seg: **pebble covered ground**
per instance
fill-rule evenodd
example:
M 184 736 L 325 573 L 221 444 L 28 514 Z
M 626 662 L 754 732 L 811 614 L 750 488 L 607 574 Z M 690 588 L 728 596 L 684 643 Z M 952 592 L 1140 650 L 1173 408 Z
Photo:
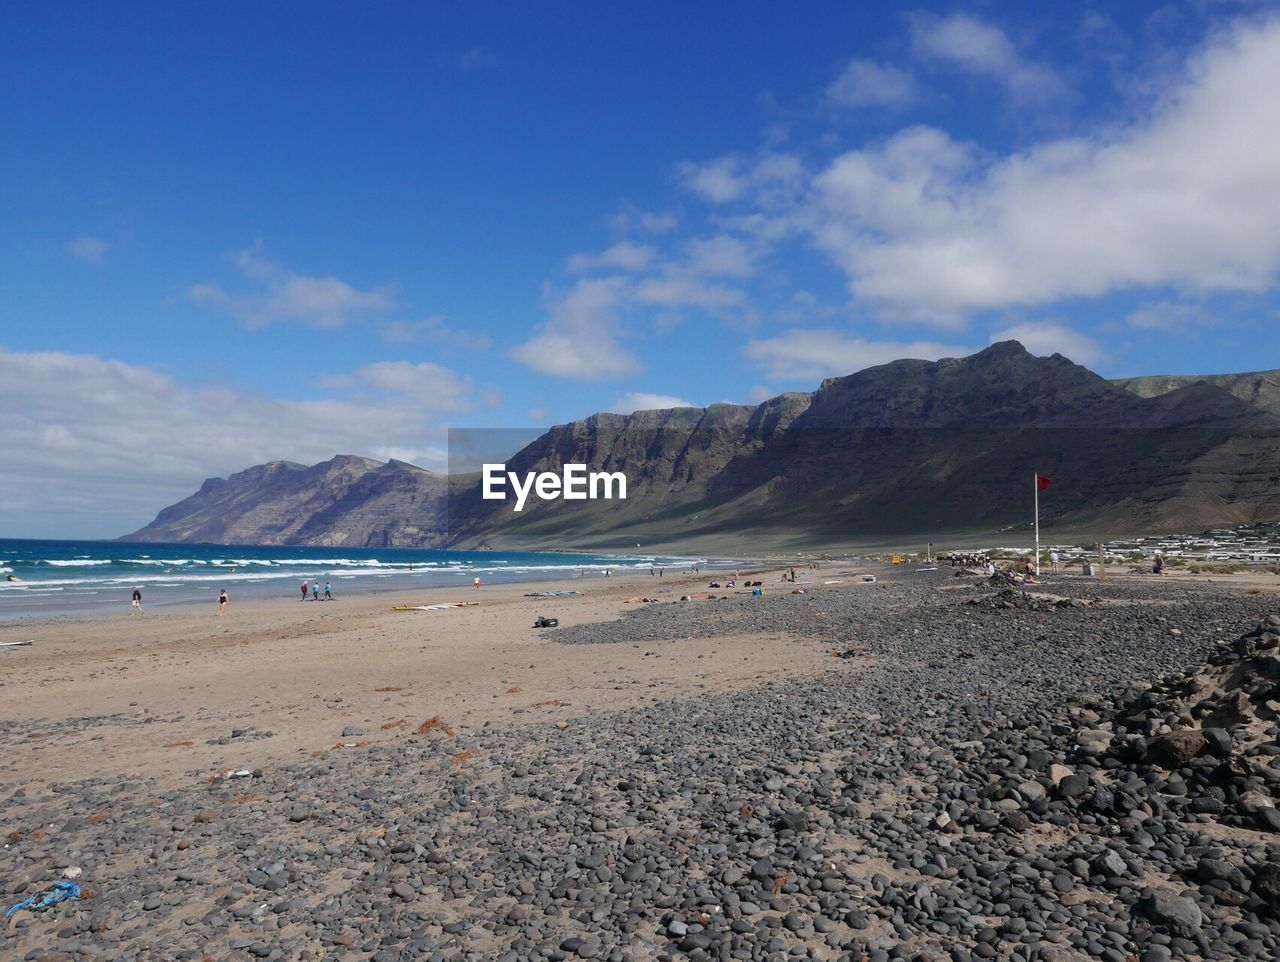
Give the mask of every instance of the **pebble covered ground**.
M 20 909 L 0 932 L 0 959 L 81 960 L 653 960 L 1071 960 L 1268 959 L 1280 956 L 1280 766 L 1269 765 L 1280 755 L 1280 624 L 1275 597 L 1212 584 L 1147 580 L 1051 582 L 1046 602 L 944 570 L 794 595 L 767 585 L 765 596 L 642 605 L 614 622 L 560 629 L 548 635 L 568 644 L 633 644 L 656 654 L 688 637 L 723 634 L 798 637 L 832 652 L 829 673 L 555 723 L 456 735 L 443 718 L 390 743 L 323 753 L 309 762 L 175 787 L 132 776 L 0 793 L 4 808 L 0 909 L 73 877 L 82 895 L 38 913 Z

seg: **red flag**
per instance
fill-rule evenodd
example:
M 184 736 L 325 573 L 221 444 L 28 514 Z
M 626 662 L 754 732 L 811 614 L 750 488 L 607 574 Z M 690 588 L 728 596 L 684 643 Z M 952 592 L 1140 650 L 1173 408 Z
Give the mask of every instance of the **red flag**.
M 1052 479 L 1049 477 L 1037 475 L 1037 488 L 1042 491 L 1047 489 L 1051 485 Z

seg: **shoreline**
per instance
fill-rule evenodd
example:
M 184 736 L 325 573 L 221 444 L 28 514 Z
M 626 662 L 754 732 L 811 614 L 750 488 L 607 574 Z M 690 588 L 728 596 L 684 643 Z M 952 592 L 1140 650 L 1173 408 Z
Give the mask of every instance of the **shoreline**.
M 707 572 L 656 577 L 636 573 L 589 579 L 546 579 L 458 588 L 441 586 L 359 593 L 319 602 L 273 598 L 231 603 L 220 617 L 215 602 L 175 605 L 132 616 L 126 606 L 113 615 L 68 615 L 0 625 L 0 643 L 31 640 L 30 647 L 0 648 L 0 692 L 9 722 L 46 727 L 18 742 L 21 751 L 0 762 L 6 782 L 31 784 L 138 770 L 179 781 L 193 770 L 210 771 L 281 762 L 346 741 L 367 743 L 403 735 L 399 720 L 440 716 L 460 732 L 510 719 L 523 723 L 636 704 L 675 687 L 644 653 L 629 649 L 606 677 L 579 677 L 579 653 L 532 626 L 537 616 L 557 617 L 563 627 L 614 620 L 639 596 L 671 601 L 723 578 Z M 712 687 L 739 685 L 761 674 L 793 669 L 777 652 L 760 653 L 738 639 L 727 643 L 743 651 L 731 669 L 701 672 Z M 477 602 L 476 606 L 426 611 L 392 611 L 393 606 Z M 681 654 L 694 661 L 724 649 L 716 643 L 699 643 Z M 527 593 L 555 590 L 581 594 L 531 599 Z M 76 755 L 86 736 L 97 741 L 92 755 Z M 361 735 L 343 735 L 350 726 L 362 729 Z
M 76 561 L 66 556 L 33 563 L 30 559 L 11 560 L 7 572 L 20 569 L 14 584 L 0 583 L 0 626 L 35 623 L 50 617 L 109 616 L 122 601 L 127 606 L 132 586 L 141 586 L 144 607 L 156 610 L 214 602 L 220 588 L 226 588 L 235 600 L 296 600 L 299 581 L 333 583 L 335 597 L 443 588 L 470 588 L 473 576 L 481 576 L 486 584 L 524 584 L 574 578 L 589 584 L 604 571 L 648 573 L 649 555 L 592 555 L 564 549 L 558 552 L 493 552 L 492 562 L 464 551 L 453 557 L 441 552 L 420 556 L 402 549 L 351 549 L 348 557 L 339 549 L 319 549 L 323 557 L 296 557 L 315 546 L 237 546 L 216 546 L 215 558 L 248 558 L 243 561 L 203 559 L 166 562 L 144 554 L 141 559 Z M 654 555 L 652 564 L 676 571 L 698 565 L 704 569 L 721 569 L 764 563 L 757 560 Z M 101 552 L 112 543 L 47 542 L 61 547 Z M 41 577 L 42 565 L 57 565 L 52 571 L 68 571 L 77 566 L 87 569 L 64 577 Z M 178 545 L 152 545 L 177 558 L 193 558 Z M 120 565 L 144 565 L 149 567 L 119 570 Z

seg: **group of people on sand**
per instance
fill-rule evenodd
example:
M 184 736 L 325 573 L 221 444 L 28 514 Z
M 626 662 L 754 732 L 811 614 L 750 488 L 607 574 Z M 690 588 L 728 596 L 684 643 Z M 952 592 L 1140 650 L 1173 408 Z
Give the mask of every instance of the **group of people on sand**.
M 309 590 L 311 595 L 311 600 L 316 601 L 321 600 L 320 594 L 321 590 L 318 580 L 314 581 L 309 584 L 305 579 L 301 584 L 301 601 L 307 601 Z M 326 580 L 323 591 L 323 600 L 333 600 L 330 581 Z
M 131 609 L 130 614 L 146 614 L 142 606 L 142 593 L 139 586 L 134 586 L 131 595 Z M 219 618 L 225 614 L 226 607 L 229 602 L 229 595 L 225 588 L 219 590 L 218 600 L 217 598 Z

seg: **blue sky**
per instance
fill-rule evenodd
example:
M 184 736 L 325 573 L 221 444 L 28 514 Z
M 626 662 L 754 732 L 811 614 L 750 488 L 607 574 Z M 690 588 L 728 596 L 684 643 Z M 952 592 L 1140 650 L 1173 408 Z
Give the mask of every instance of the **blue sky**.
M 1105 5 L 674 4 L 277 4 L 249 5 L 9 3 L 0 12 L 0 257 L 0 382 L 7 386 L 0 536 L 108 536 L 133 528 L 206 478 L 277 457 L 312 462 L 342 451 L 442 467 L 448 425 L 524 427 L 677 402 L 752 401 L 895 358 L 960 355 L 1013 335 L 1041 354 L 1058 350 L 1108 376 L 1248 370 L 1280 366 L 1276 287 L 1280 248 L 1280 26 L 1272 5 L 1205 2 Z

